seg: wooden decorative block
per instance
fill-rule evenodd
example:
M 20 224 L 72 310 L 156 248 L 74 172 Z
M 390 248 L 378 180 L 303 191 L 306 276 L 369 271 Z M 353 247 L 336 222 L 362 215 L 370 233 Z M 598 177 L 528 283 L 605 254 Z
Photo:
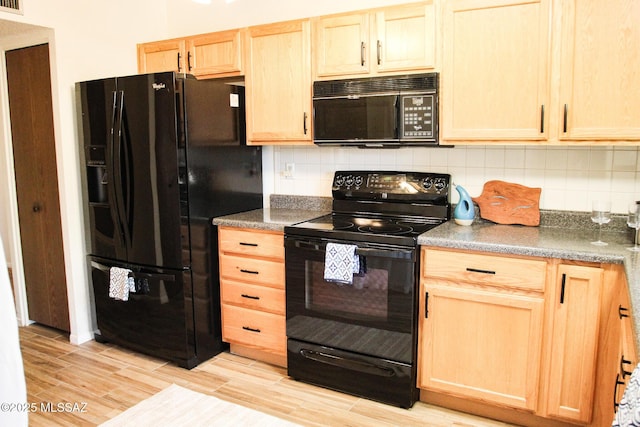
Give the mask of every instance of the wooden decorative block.
M 499 224 L 517 224 L 531 226 L 538 226 L 540 223 L 540 218 L 539 201 L 541 192 L 541 188 L 532 188 L 517 184 L 496 180 L 485 182 L 482 194 L 478 197 L 472 199 L 479 205 L 481 218 L 489 220 Z

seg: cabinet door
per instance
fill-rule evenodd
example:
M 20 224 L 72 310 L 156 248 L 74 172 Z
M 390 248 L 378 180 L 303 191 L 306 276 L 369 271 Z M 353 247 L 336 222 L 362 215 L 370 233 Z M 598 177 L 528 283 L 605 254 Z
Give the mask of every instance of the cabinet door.
M 531 1 L 479 0 L 449 0 L 444 2 L 442 86 L 441 97 L 442 110 L 441 137 L 446 142 L 454 143 L 459 140 L 539 141 L 547 139 L 546 114 L 548 101 L 549 45 L 549 13 L 548 0 Z
M 544 304 L 543 298 L 503 292 L 458 287 L 438 280 L 428 279 L 422 293 L 418 387 L 534 411 L 537 405 L 542 335 L 543 310 Z
M 310 25 L 308 20 L 303 20 L 248 28 L 247 42 L 247 64 L 245 80 L 246 88 L 247 140 L 249 145 L 278 144 L 310 144 L 312 140 L 311 121 L 312 106 L 311 102 Z
M 375 39 L 371 39 L 371 58 L 378 72 L 387 72 L 433 68 L 435 64 L 435 15 L 433 3 L 428 3 L 390 8 L 381 10 L 375 13 Z
M 370 69 L 370 62 L 368 56 L 370 47 L 368 43 L 369 37 L 369 16 L 366 12 L 358 14 L 346 15 L 333 17 L 317 18 L 313 23 L 315 62 L 315 76 L 320 77 L 354 74 L 367 74 Z
M 185 55 L 185 41 L 181 39 L 171 40 L 148 43 L 138 45 L 138 70 L 140 74 L 170 71 L 182 72 L 186 72 L 187 67 Z
M 240 29 L 201 35 L 188 38 L 187 41 L 189 72 L 198 77 L 221 77 L 238 75 L 242 74 L 241 37 Z
M 557 271 L 556 296 L 553 324 L 548 402 L 549 415 L 589 424 L 592 415 L 596 366 L 596 358 L 600 316 L 600 305 L 603 277 L 602 268 L 560 264 Z
M 640 26 L 638 22 L 640 15 L 640 2 L 633 0 L 593 0 L 587 1 L 563 0 L 561 13 L 563 17 L 562 26 L 560 108 L 560 121 L 559 138 L 565 140 L 640 140 L 640 79 L 637 74 L 640 67 Z

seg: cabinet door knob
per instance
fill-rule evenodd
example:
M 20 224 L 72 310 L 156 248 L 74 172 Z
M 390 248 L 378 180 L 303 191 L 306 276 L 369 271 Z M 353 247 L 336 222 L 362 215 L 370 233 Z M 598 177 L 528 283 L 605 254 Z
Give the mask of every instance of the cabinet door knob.
M 33 212 L 37 212 L 36 213 L 40 211 L 41 209 L 41 205 L 37 202 L 33 204 L 32 208 Z

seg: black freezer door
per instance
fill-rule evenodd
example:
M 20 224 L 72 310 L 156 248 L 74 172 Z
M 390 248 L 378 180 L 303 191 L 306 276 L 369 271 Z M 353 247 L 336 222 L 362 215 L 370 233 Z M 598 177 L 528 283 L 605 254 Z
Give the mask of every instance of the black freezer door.
M 84 137 L 85 161 L 88 188 L 91 242 L 91 255 L 135 264 L 180 269 L 190 264 L 188 253 L 188 202 L 185 144 L 182 114 L 182 85 L 173 72 L 122 77 L 79 83 L 82 111 L 82 132 Z M 184 256 L 182 248 L 187 248 Z
M 196 345 L 191 296 L 191 279 L 189 270 L 169 270 L 145 268 L 128 264 L 117 264 L 91 257 L 91 272 L 98 328 L 101 333 L 96 335 L 96 339 L 108 341 L 152 356 L 174 361 L 183 367 L 192 368 L 196 363 Z M 117 300 L 109 297 L 110 275 L 110 267 L 130 268 L 135 279 L 137 291 L 129 294 L 128 301 Z

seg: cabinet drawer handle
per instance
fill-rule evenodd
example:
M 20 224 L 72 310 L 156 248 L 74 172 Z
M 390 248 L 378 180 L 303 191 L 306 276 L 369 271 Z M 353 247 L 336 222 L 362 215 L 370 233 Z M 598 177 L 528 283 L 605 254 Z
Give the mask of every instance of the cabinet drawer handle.
M 540 129 L 540 133 L 544 133 L 544 119 L 545 107 L 543 103 L 541 106 L 541 117 L 540 122 L 541 124 Z
M 177 55 L 177 69 L 179 73 L 181 70 L 181 53 L 178 52 Z
M 256 243 L 251 243 L 243 242 L 238 243 L 242 246 L 245 246 L 258 247 L 258 244 Z
M 379 39 L 377 42 L 377 64 L 380 65 L 381 65 L 381 61 L 382 45 Z
M 261 298 L 258 296 L 254 296 L 246 294 L 241 294 L 241 297 L 249 299 L 258 300 Z
M 563 121 L 563 133 L 567 133 L 567 129 L 568 113 L 568 104 L 564 104 Z
M 621 305 L 620 304 L 618 310 L 619 318 L 621 319 L 627 317 L 629 317 L 628 313 L 628 309 L 624 307 Z
M 260 329 L 248 327 L 247 326 L 243 326 L 242 329 L 245 330 L 252 332 L 260 333 L 261 331 Z
M 615 381 L 613 398 L 614 412 L 617 411 L 619 404 L 617 401 L 618 387 L 620 385 L 624 385 L 625 383 L 624 381 L 620 381 L 620 374 L 617 374 L 616 381 Z
M 364 66 L 365 64 L 365 42 L 361 42 L 361 66 Z
M 563 274 L 562 276 L 561 291 L 560 300 L 560 304 L 563 304 L 564 302 L 565 293 L 566 279 L 566 274 Z
M 623 368 L 625 368 L 625 365 L 629 365 L 633 362 L 624 359 L 624 355 L 621 356 L 620 365 L 620 373 L 622 374 L 622 378 L 625 379 L 627 376 L 632 374 L 632 371 L 627 371 Z
M 240 269 L 240 272 L 250 274 L 258 275 L 260 273 L 257 271 L 248 270 L 244 269 Z
M 470 268 L 466 268 L 466 271 L 485 274 L 490 274 L 494 275 L 497 273 L 494 271 L 480 269 Z

